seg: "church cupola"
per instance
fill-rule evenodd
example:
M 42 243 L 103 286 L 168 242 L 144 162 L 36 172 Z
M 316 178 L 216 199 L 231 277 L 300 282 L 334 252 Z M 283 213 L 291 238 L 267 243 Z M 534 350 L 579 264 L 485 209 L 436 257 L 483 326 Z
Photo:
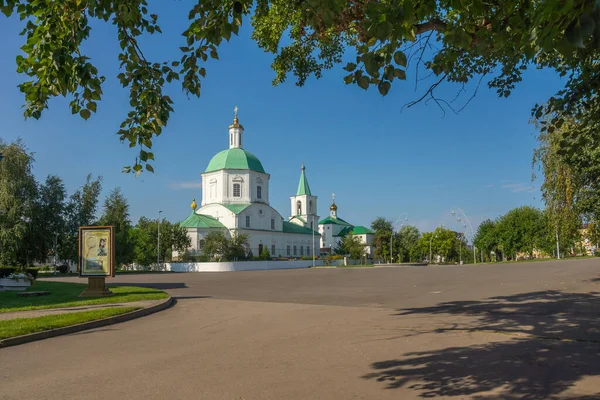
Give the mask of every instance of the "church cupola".
M 337 218 L 337 206 L 335 203 L 335 194 L 332 194 L 332 203 L 330 207 L 330 216 L 333 218 Z
M 229 149 L 236 148 L 242 148 L 242 137 L 244 129 L 242 125 L 239 123 L 238 116 L 238 108 L 237 105 L 234 109 L 234 119 L 233 124 L 229 126 L 229 132 L 230 142 Z

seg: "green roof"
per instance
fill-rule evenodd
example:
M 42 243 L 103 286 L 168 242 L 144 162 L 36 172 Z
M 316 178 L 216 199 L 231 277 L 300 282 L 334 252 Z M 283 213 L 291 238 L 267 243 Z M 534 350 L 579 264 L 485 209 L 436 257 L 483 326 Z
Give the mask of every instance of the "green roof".
M 249 206 L 250 206 L 250 203 L 243 203 L 239 204 L 221 204 L 235 214 L 238 214 Z
M 302 195 L 309 195 L 310 197 L 311 193 L 310 189 L 305 173 L 304 163 L 302 166 L 301 175 L 297 191 L 297 196 Z
M 180 226 L 186 228 L 225 228 L 225 226 L 216 219 L 210 216 L 201 214 L 197 214 L 193 211 L 184 221 L 180 222 Z
M 328 217 L 324 219 L 320 221 L 319 220 L 319 225 L 324 224 L 333 224 L 338 225 L 351 226 L 351 224 L 340 218 Z
M 294 216 L 289 220 L 297 219 L 304 223 L 306 223 L 306 222 L 302 217 L 298 216 Z
M 283 222 L 283 232 L 286 233 L 308 234 L 312 235 L 313 234 L 313 230 L 309 228 L 298 225 L 290 222 L 284 221 Z M 314 231 L 315 237 L 316 236 L 320 236 L 319 232 Z
M 351 226 L 345 226 L 339 233 L 335 235 L 332 236 L 337 237 L 342 237 L 346 236 L 349 232 L 351 232 L 353 227 Z
M 210 172 L 225 169 L 247 169 L 263 173 L 266 173 L 259 159 L 251 153 L 241 148 L 232 148 L 230 149 L 224 150 L 216 154 L 211 160 L 206 168 L 205 172 Z
M 376 233 L 372 230 L 363 226 L 356 226 L 352 228 L 351 233 L 351 234 L 355 235 L 366 234 L 374 234 Z

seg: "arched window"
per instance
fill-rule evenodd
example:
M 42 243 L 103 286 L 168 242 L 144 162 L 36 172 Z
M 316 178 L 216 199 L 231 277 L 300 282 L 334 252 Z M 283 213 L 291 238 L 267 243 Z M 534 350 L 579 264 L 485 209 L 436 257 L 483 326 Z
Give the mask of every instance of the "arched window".
M 309 202 L 309 214 L 312 214 L 312 207 L 313 203 L 311 199 Z
M 233 186 L 233 197 L 241 197 L 241 184 L 237 183 L 234 183 Z
M 299 199 L 297 202 L 297 215 L 301 215 L 302 213 L 302 207 L 301 202 Z
M 262 186 L 257 186 L 257 199 L 262 199 Z

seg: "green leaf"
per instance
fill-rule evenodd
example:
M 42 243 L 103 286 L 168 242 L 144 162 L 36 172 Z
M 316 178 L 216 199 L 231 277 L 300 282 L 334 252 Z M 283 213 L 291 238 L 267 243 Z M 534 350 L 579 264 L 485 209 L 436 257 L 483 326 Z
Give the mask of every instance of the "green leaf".
M 146 170 L 148 170 L 150 172 L 154 172 L 154 171 L 153 167 L 149 164 L 146 164 Z
M 406 74 L 404 70 L 399 69 L 395 69 L 394 74 L 398 79 L 402 80 L 406 80 Z
M 383 81 L 378 84 L 378 88 L 381 95 L 384 96 L 388 93 L 391 87 L 391 86 L 390 82 L 386 81 Z
M 91 112 L 87 109 L 82 109 L 79 114 L 83 119 L 88 120 L 91 115 Z
M 351 62 L 347 64 L 343 69 L 347 71 L 351 72 L 355 70 L 357 65 L 354 63 Z
M 363 89 L 366 90 L 368 89 L 369 83 L 369 78 L 365 76 L 361 76 L 358 80 L 358 86 Z
M 397 51 L 394 55 L 394 62 L 399 65 L 403 67 L 406 67 L 407 63 L 407 59 L 405 54 L 401 51 Z

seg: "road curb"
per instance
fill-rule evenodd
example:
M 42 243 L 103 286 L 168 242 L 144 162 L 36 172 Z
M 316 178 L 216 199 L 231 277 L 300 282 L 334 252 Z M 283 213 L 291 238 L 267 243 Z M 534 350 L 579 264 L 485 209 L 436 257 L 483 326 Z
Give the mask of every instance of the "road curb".
M 27 343 L 40 340 L 97 328 L 128 321 L 155 313 L 163 310 L 175 304 L 174 297 L 170 297 L 162 302 L 153 306 L 132 311 L 128 313 L 122 314 L 107 318 L 83 323 L 66 327 L 49 330 L 0 340 L 0 349 L 3 348 Z

